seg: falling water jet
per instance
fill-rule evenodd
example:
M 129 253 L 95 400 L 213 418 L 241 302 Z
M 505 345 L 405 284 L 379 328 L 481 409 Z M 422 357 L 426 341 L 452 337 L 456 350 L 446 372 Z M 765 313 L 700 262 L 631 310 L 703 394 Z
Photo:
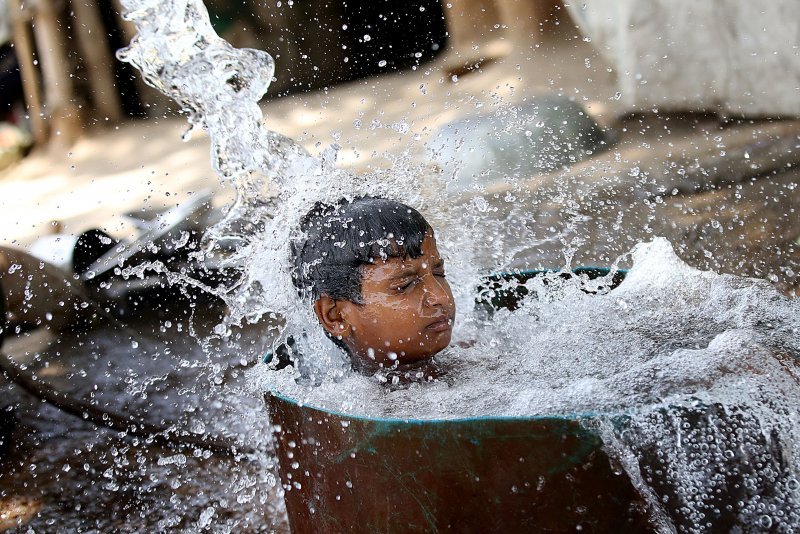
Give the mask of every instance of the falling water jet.
M 171 2 L 126 0 L 124 18 L 134 23 L 139 31 L 128 47 L 118 51 L 118 58 L 135 66 L 148 84 L 175 100 L 187 116 L 191 129 L 201 129 L 208 133 L 211 143 L 211 161 L 218 176 L 235 187 L 237 196 L 225 218 L 206 235 L 211 247 L 216 239 L 233 237 L 246 242 L 248 235 L 234 230 L 236 220 L 257 221 L 264 217 L 267 200 L 279 194 L 281 185 L 299 173 L 314 174 L 319 162 L 293 141 L 262 126 L 263 115 L 258 103 L 268 89 L 274 74 L 274 61 L 267 52 L 251 49 L 236 49 L 217 35 L 211 26 L 206 8 L 199 0 Z
M 211 139 L 211 163 L 222 181 L 235 187 L 237 197 L 223 219 L 204 235 L 205 254 L 222 258 L 222 264 L 240 272 L 240 281 L 226 295 L 228 314 L 219 330 L 224 333 L 232 325 L 270 313 L 278 313 L 288 318 L 283 331 L 305 330 L 311 315 L 285 289 L 291 286 L 288 261 L 288 243 L 296 222 L 318 200 L 332 200 L 364 194 L 390 194 L 410 203 L 418 203 L 419 194 L 415 186 L 400 195 L 392 179 L 356 176 L 335 168 L 336 146 L 324 150 L 321 158 L 315 157 L 294 141 L 265 127 L 258 102 L 267 90 L 274 74 L 274 61 L 266 52 L 250 49 L 236 49 L 217 35 L 210 24 L 206 7 L 198 0 L 164 2 L 149 0 L 123 0 L 124 18 L 134 23 L 139 31 L 128 47 L 117 52 L 119 59 L 138 67 L 147 83 L 175 100 L 187 115 L 190 126 L 206 131 Z

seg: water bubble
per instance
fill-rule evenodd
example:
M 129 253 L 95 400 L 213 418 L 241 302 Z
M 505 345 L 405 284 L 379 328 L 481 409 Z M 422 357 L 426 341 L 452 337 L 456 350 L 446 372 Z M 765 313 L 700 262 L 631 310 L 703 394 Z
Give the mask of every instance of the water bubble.
M 399 121 L 390 124 L 389 127 L 394 131 L 401 134 L 406 134 L 410 131 L 410 127 L 408 123 L 404 121 Z
M 197 523 L 198 527 L 203 529 L 211 525 L 212 518 L 215 514 L 215 507 L 207 507 L 200 515 Z
M 488 211 L 489 205 L 487 201 L 482 197 L 475 197 L 473 200 L 473 204 L 479 212 L 484 212 Z

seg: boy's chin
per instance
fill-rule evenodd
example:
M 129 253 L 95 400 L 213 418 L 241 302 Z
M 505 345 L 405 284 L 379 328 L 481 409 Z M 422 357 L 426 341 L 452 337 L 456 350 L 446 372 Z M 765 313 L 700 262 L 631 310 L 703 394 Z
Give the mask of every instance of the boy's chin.
M 440 334 L 435 340 L 432 340 L 431 346 L 432 348 L 429 357 L 432 357 L 436 354 L 440 352 L 449 346 L 451 341 L 452 335 L 452 330 L 449 330 Z
M 451 337 L 449 334 L 447 336 L 443 336 L 434 343 L 430 343 L 424 352 L 420 352 L 415 354 L 401 354 L 398 359 L 399 363 L 402 365 L 413 364 L 430 360 L 437 354 L 449 346 Z

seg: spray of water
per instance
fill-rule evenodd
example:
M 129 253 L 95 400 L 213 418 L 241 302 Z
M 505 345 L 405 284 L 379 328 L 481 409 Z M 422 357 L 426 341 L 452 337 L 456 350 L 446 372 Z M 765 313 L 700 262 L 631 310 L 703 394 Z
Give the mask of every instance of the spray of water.
M 223 343 L 233 338 L 236 325 L 270 319 L 264 338 L 273 347 L 289 334 L 306 333 L 303 363 L 279 372 L 258 365 L 251 376 L 255 392 L 273 388 L 309 404 L 366 415 L 423 418 L 445 418 L 478 415 L 528 416 L 555 413 L 576 414 L 603 436 L 608 451 L 679 529 L 706 530 L 717 508 L 736 501 L 735 525 L 791 531 L 800 526 L 798 389 L 796 363 L 800 348 L 800 308 L 759 281 L 696 271 L 680 261 L 664 240 L 634 249 L 632 271 L 618 290 L 586 293 L 592 282 L 546 277 L 528 281 L 529 299 L 517 312 L 496 312 L 489 321 L 471 310 L 479 272 L 492 268 L 506 268 L 535 251 L 556 249 L 569 260 L 582 243 L 580 235 L 604 211 L 619 214 L 604 231 L 618 232 L 626 205 L 619 199 L 619 181 L 604 178 L 615 202 L 579 181 L 560 180 L 534 194 L 514 185 L 501 190 L 479 185 L 446 197 L 448 176 L 425 174 L 399 161 L 390 171 L 359 177 L 335 168 L 336 146 L 312 157 L 297 144 L 265 127 L 259 104 L 275 70 L 271 57 L 260 51 L 235 49 L 215 34 L 201 1 L 124 0 L 128 19 L 136 23 L 140 34 L 119 56 L 139 68 L 148 83 L 174 98 L 188 115 L 190 124 L 209 133 L 214 165 L 220 177 L 237 188 L 237 200 L 225 219 L 209 232 L 205 254 L 220 254 L 217 244 L 227 239 L 237 244 L 227 261 L 242 273 L 238 284 L 225 296 L 230 315 L 215 331 Z M 289 244 L 301 216 L 316 202 L 368 194 L 389 196 L 419 207 L 437 229 L 461 314 L 454 335 L 468 347 L 453 347 L 439 357 L 447 372 L 443 380 L 401 388 L 349 372 L 342 354 L 325 339 L 311 314 L 290 288 Z M 637 172 L 628 191 L 632 198 L 643 195 L 649 184 Z M 538 207 L 538 219 L 531 218 L 532 206 Z
M 119 58 L 138 67 L 147 83 L 175 100 L 187 116 L 192 129 L 201 128 L 210 137 L 212 163 L 221 180 L 236 189 L 236 200 L 221 222 L 207 232 L 205 255 L 222 254 L 218 245 L 225 242 L 225 262 L 241 272 L 240 283 L 225 296 L 230 312 L 226 321 L 216 329 L 218 336 L 228 335 L 230 326 L 277 312 L 288 318 L 295 299 L 288 295 L 288 243 L 296 221 L 317 201 L 367 193 L 378 194 L 386 189 L 385 181 L 349 175 L 334 169 L 337 147 L 332 146 L 317 157 L 311 156 L 297 143 L 265 127 L 259 101 L 268 88 L 274 74 L 274 63 L 269 54 L 258 50 L 234 48 L 214 32 L 203 4 L 197 0 L 166 2 L 132 0 L 123 2 L 126 9 L 125 18 L 135 23 L 139 32 L 128 47 L 118 53 Z
M 599 285 L 609 286 L 610 280 L 562 279 L 555 273 L 528 281 L 526 302 L 519 310 L 495 312 L 489 321 L 461 320 L 454 337 L 469 348 L 454 347 L 436 358 L 447 371 L 444 379 L 407 386 L 386 384 L 379 378 L 352 374 L 307 389 L 291 370 L 270 373 L 254 370 L 262 386 L 333 411 L 402 419 L 441 419 L 489 416 L 521 417 L 563 415 L 577 418 L 603 437 L 608 454 L 626 469 L 643 494 L 681 530 L 700 532 L 719 524 L 713 511 L 738 504 L 724 513 L 735 524 L 765 527 L 773 524 L 793 531 L 800 519 L 800 496 L 796 490 L 800 455 L 800 418 L 800 375 L 796 364 L 800 349 L 800 302 L 787 299 L 764 281 L 695 270 L 678 259 L 665 239 L 635 247 L 632 268 L 618 289 L 597 291 Z

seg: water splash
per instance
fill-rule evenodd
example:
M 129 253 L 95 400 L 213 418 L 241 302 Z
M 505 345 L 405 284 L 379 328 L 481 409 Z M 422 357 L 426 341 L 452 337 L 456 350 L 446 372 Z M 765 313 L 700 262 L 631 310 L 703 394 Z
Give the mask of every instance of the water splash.
M 273 78 L 275 68 L 273 58 L 267 52 L 251 49 L 236 49 L 217 35 L 211 26 L 206 8 L 200 0 L 165 2 L 149 0 L 123 0 L 125 10 L 124 18 L 134 23 L 139 31 L 128 47 L 118 51 L 118 58 L 135 66 L 148 84 L 175 100 L 186 115 L 191 128 L 183 137 L 187 140 L 193 129 L 202 129 L 210 137 L 212 165 L 220 178 L 236 188 L 237 196 L 234 204 L 223 221 L 207 235 L 210 242 L 233 237 L 241 245 L 246 244 L 252 231 L 267 214 L 269 200 L 279 193 L 282 185 L 296 176 L 319 173 L 320 162 L 293 141 L 262 126 L 263 116 L 258 103 L 266 92 Z
M 373 377 L 350 375 L 308 389 L 291 372 L 274 373 L 252 370 L 262 387 L 294 396 L 306 404 L 375 417 L 434 419 L 489 416 L 528 417 L 559 414 L 578 418 L 603 437 L 606 449 L 673 524 L 687 531 L 703 531 L 720 524 L 762 526 L 768 522 L 780 529 L 795 530 L 800 524 L 800 494 L 795 490 L 800 467 L 800 424 L 796 412 L 800 402 L 800 301 L 786 299 L 765 281 L 696 270 L 679 260 L 666 240 L 660 239 L 632 250 L 633 266 L 618 289 L 598 291 L 598 281 L 560 278 L 556 275 L 528 280 L 526 305 L 515 311 L 500 310 L 488 321 L 459 321 L 453 337 L 468 348 L 455 345 L 437 358 L 446 370 L 445 379 L 403 387 L 386 387 Z
M 319 387 L 309 389 L 299 384 L 295 370 L 272 372 L 261 366 L 254 374 L 256 389 L 276 389 L 309 403 L 370 415 L 405 417 L 455 417 L 471 415 L 604 414 L 586 419 L 604 438 L 608 450 L 655 501 L 675 499 L 669 516 L 676 525 L 704 525 L 718 505 L 719 488 L 745 486 L 733 523 L 765 528 L 797 528 L 800 507 L 796 481 L 800 461 L 797 383 L 783 361 L 794 365 L 800 351 L 797 303 L 786 301 L 765 283 L 695 271 L 678 260 L 663 241 L 634 251 L 634 267 L 623 286 L 613 292 L 586 295 L 586 282 L 530 281 L 531 300 L 517 313 L 495 313 L 490 325 L 470 313 L 462 316 L 454 336 L 473 345 L 442 355 L 450 370 L 447 380 L 405 389 L 387 389 L 368 378 L 346 372 L 343 359 L 314 325 L 314 318 L 290 291 L 289 244 L 295 222 L 316 202 L 369 193 L 393 197 L 421 208 L 435 226 L 451 233 L 440 243 L 455 268 L 450 270 L 461 311 L 469 310 L 478 266 L 509 266 L 544 233 L 550 245 L 571 250 L 581 242 L 576 225 L 568 222 L 561 236 L 553 220 L 566 214 L 579 223 L 597 188 L 576 192 L 556 182 L 547 202 L 558 206 L 535 222 L 521 192 L 513 188 L 505 193 L 506 213 L 500 216 L 482 194 L 453 205 L 432 193 L 437 177 L 424 177 L 404 166 L 366 176 L 355 176 L 335 169 L 336 147 L 314 158 L 294 142 L 264 127 L 259 103 L 274 73 L 274 63 L 267 53 L 233 48 L 214 33 L 201 2 L 128 1 L 124 3 L 141 33 L 119 57 L 139 67 L 148 83 L 174 98 L 188 115 L 191 126 L 208 131 L 216 173 L 237 189 L 237 201 L 225 220 L 210 232 L 208 253 L 219 253 L 214 244 L 232 237 L 237 246 L 229 261 L 242 271 L 240 283 L 225 297 L 231 313 L 217 331 L 220 342 L 227 342 L 235 324 L 272 317 L 273 332 L 264 339 L 279 340 L 288 332 L 308 332 L 307 359 L 297 370 L 304 376 L 314 375 Z M 766 467 L 757 473 L 737 471 L 730 457 Z M 624 213 L 618 201 L 604 209 Z M 660 483 L 652 482 L 657 471 L 666 471 Z M 638 185 L 644 172 L 628 174 Z M 632 198 L 645 189 L 630 187 Z M 213 509 L 200 519 L 210 521 Z M 607 180 L 611 189 L 621 181 Z
M 329 345 L 324 336 L 314 336 L 314 320 L 308 307 L 302 305 L 291 290 L 289 243 L 300 219 L 318 201 L 331 201 L 368 194 L 390 196 L 415 205 L 425 205 L 414 177 L 400 172 L 378 172 L 362 177 L 338 170 L 335 165 L 338 146 L 331 146 L 315 157 L 292 140 L 267 128 L 258 102 L 267 90 L 274 74 L 274 61 L 266 52 L 250 49 L 236 49 L 217 35 L 210 24 L 206 7 L 198 0 L 167 2 L 148 0 L 124 0 L 125 18 L 135 24 L 139 32 L 128 47 L 118 52 L 118 58 L 138 67 L 147 83 L 175 100 L 187 115 L 190 126 L 206 131 L 211 141 L 211 155 L 215 170 L 222 180 L 236 188 L 236 200 L 222 221 L 205 233 L 205 255 L 224 256 L 223 264 L 239 271 L 239 282 L 222 295 L 228 306 L 228 315 L 215 331 L 218 338 L 227 339 L 236 325 L 267 319 L 264 352 L 277 345 L 290 333 L 309 332 L 312 345 L 319 354 L 330 354 L 330 358 L 316 358 L 314 364 L 323 373 L 340 371 L 343 356 L 327 350 Z

